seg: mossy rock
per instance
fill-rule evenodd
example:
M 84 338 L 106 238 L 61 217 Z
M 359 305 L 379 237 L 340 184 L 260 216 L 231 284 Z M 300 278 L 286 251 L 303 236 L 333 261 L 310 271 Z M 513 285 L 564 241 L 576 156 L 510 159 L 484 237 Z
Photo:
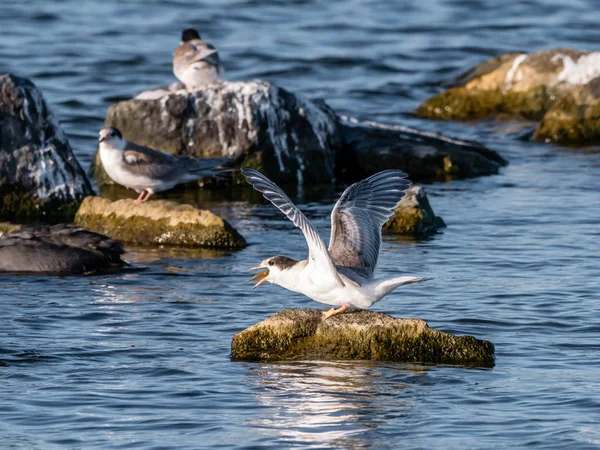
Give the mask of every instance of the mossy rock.
M 130 198 L 112 202 L 106 199 L 97 197 L 86 197 L 75 217 L 75 224 L 120 241 L 136 245 L 172 245 L 194 247 L 233 249 L 243 248 L 247 245 L 245 240 L 229 223 L 210 211 L 197 209 L 189 205 L 183 205 L 164 200 L 157 200 L 137 205 Z
M 538 120 L 561 98 L 575 87 L 578 80 L 574 80 L 572 68 L 579 64 L 583 66 L 588 63 L 585 59 L 588 53 L 570 49 L 552 49 L 530 54 L 520 53 L 512 53 L 493 58 L 477 66 L 458 78 L 451 88 L 427 100 L 414 111 L 417 116 L 433 119 L 450 120 L 473 120 L 491 116 L 500 118 Z
M 545 115 L 534 135 L 534 140 L 569 145 L 595 145 L 600 144 L 600 78 L 596 78 L 590 82 L 575 89 L 557 102 Z
M 435 215 L 423 188 L 419 186 L 412 186 L 409 190 L 406 195 L 394 210 L 394 215 L 384 224 L 383 229 L 384 232 L 407 235 L 419 235 L 433 233 L 446 226 L 442 218 Z
M 235 361 L 316 360 L 368 360 L 462 365 L 489 367 L 494 366 L 494 347 L 492 343 L 469 336 L 456 336 L 429 328 L 424 320 L 412 319 L 398 319 L 382 313 L 364 310 L 351 311 L 323 320 L 322 311 L 310 309 L 286 309 L 257 324 L 233 336 L 231 348 L 231 358 Z

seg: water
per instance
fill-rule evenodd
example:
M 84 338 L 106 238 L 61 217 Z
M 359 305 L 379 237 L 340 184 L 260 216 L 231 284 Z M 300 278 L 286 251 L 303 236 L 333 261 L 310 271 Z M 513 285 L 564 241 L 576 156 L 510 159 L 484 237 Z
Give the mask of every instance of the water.
M 6 277 L 0 280 L 1 317 L 0 326 L 0 447 L 31 449 L 74 448 L 278 448 L 287 447 L 340 448 L 597 448 L 600 444 L 600 311 L 599 292 L 600 152 L 596 149 L 568 149 L 522 141 L 530 125 L 488 122 L 473 124 L 429 122 L 411 118 L 410 111 L 439 88 L 439 84 L 478 62 L 502 52 L 563 46 L 594 50 L 598 44 L 598 12 L 593 1 L 532 0 L 525 2 L 433 0 L 409 1 L 225 1 L 193 6 L 183 1 L 3 1 L 0 6 L 0 72 L 10 71 L 32 78 L 45 94 L 66 129 L 82 166 L 89 166 L 107 107 L 116 100 L 172 81 L 170 55 L 184 26 L 195 25 L 220 49 L 228 80 L 264 78 L 310 98 L 323 97 L 342 114 L 394 123 L 402 123 L 484 142 L 512 162 L 499 176 L 426 185 L 433 208 L 449 225 L 443 233 L 424 240 L 386 237 L 379 270 L 381 276 L 401 272 L 435 277 L 426 284 L 406 286 L 373 308 L 400 317 L 420 317 L 441 330 L 492 340 L 497 349 L 496 367 L 488 370 L 364 362 L 232 363 L 228 355 L 231 335 L 285 307 L 319 307 L 314 302 L 271 285 L 251 291 L 244 270 L 271 254 L 304 255 L 303 237 L 271 207 L 260 202 L 214 200 L 207 205 L 230 220 L 253 244 L 241 252 L 130 249 L 129 258 L 146 271 L 91 278 Z M 326 236 L 331 203 L 339 191 L 294 196 Z

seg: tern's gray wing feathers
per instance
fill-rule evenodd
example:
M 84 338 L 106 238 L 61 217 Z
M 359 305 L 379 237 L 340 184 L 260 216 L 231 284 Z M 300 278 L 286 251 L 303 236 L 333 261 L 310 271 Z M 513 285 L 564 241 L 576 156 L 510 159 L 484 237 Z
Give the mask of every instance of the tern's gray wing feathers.
M 222 166 L 231 160 L 224 158 L 194 158 L 186 156 L 178 156 L 162 152 L 143 146 L 129 142 L 127 142 L 127 146 L 124 152 L 124 160 L 129 170 L 133 173 L 150 177 L 156 179 L 166 179 L 173 177 L 185 181 L 204 176 L 214 176 L 228 170 Z
M 309 249 L 309 263 L 315 263 L 327 268 L 336 278 L 341 285 L 343 284 L 322 239 L 314 226 L 281 189 L 265 176 L 256 170 L 246 168 L 242 168 L 241 172 L 250 184 L 275 206 L 303 232 Z
M 381 241 L 381 233 L 382 227 L 392 214 L 393 210 L 404 196 L 411 183 L 406 179 L 407 175 L 399 170 L 386 170 L 352 185 L 346 189 L 336 204 L 331 215 L 331 235 L 329 247 L 329 252 L 336 265 L 346 267 L 365 277 L 372 278 L 377 263 Z
M 163 179 L 180 176 L 186 172 L 184 165 L 175 156 L 133 143 L 128 141 L 123 156 L 126 166 L 129 171 L 137 175 L 144 175 L 153 179 Z

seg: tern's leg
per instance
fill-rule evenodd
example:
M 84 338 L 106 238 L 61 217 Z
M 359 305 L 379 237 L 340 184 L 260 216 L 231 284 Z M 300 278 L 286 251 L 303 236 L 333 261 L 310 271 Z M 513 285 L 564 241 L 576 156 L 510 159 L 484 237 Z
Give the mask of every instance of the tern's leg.
M 153 192 L 148 190 L 146 193 L 147 194 L 141 201 L 141 203 L 143 203 L 147 202 L 150 197 L 153 193 Z
M 143 202 L 142 199 L 142 198 L 146 192 L 145 190 L 141 190 L 139 195 L 137 199 L 133 202 L 136 204 L 139 204 Z
M 347 309 L 347 305 L 343 304 L 340 308 L 336 310 L 332 307 L 330 310 L 322 312 L 323 316 L 323 320 L 329 319 L 328 318 L 343 312 Z

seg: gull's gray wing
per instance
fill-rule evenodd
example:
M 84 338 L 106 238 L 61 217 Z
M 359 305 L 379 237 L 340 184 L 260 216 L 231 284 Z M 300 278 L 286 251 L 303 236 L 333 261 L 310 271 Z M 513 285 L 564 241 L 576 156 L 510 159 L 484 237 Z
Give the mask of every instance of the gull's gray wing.
M 331 275 L 343 286 L 343 283 L 328 252 L 322 239 L 314 226 L 281 189 L 265 176 L 256 170 L 246 168 L 242 168 L 241 171 L 246 178 L 248 182 L 275 206 L 303 232 L 309 249 L 309 264 L 317 264 L 319 269 L 324 276 Z
M 331 215 L 331 236 L 329 246 L 329 252 L 336 265 L 349 268 L 364 277 L 372 278 L 377 263 L 381 241 L 382 227 L 392 214 L 393 210 L 404 196 L 411 183 L 404 172 L 397 170 L 386 170 L 354 184 L 346 189 L 336 204 Z

